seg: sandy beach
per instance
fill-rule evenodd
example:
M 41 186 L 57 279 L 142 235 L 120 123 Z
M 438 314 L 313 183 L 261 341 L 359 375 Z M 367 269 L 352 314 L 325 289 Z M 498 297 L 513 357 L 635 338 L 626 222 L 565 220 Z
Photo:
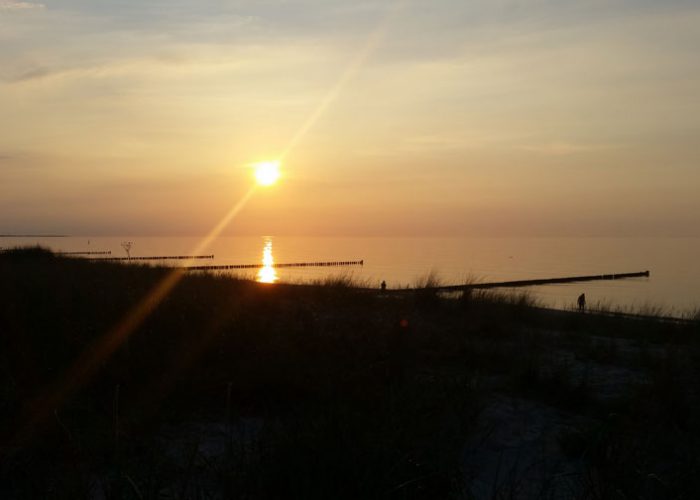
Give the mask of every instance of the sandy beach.
M 165 297 L 157 292 L 174 273 L 170 269 L 88 261 L 58 256 L 36 249 L 0 254 L 2 454 L 0 492 L 5 499 L 49 494 L 53 498 L 523 498 L 607 498 L 620 490 L 629 498 L 687 498 L 697 493 L 698 393 L 698 325 L 543 309 L 526 293 L 515 295 L 485 292 L 447 300 L 425 290 L 399 296 L 355 290 L 340 280 L 308 285 L 269 285 L 207 274 L 181 275 Z

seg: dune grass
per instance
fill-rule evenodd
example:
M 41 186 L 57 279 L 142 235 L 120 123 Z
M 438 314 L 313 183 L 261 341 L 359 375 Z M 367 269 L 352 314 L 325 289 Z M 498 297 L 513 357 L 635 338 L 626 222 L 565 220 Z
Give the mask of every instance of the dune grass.
M 0 263 L 0 498 L 472 498 L 477 490 L 470 478 L 479 473 L 463 463 L 464 450 L 490 436 L 479 423 L 495 397 L 527 400 L 586 420 L 558 436 L 561 448 L 580 467 L 571 498 L 663 498 L 694 498 L 700 489 L 694 474 L 698 464 L 693 451 L 699 440 L 697 383 L 700 351 L 696 326 L 544 310 L 530 294 L 473 290 L 457 300 L 445 299 L 429 289 L 439 281 L 429 275 L 421 282 L 427 289 L 388 300 L 381 294 L 356 289 L 358 282 L 346 274 L 308 286 L 260 284 L 229 275 L 185 274 L 175 288 L 119 346 L 114 355 L 101 360 L 96 371 L 38 421 L 31 420 L 41 402 L 74 362 L 172 271 L 166 268 L 67 259 L 38 248 L 3 252 Z M 631 383 L 621 380 L 617 392 L 607 394 L 592 375 L 609 366 L 639 374 Z M 492 488 L 493 498 L 522 491 L 517 480 L 504 478 Z M 552 479 L 540 488 L 545 498 L 555 496 Z

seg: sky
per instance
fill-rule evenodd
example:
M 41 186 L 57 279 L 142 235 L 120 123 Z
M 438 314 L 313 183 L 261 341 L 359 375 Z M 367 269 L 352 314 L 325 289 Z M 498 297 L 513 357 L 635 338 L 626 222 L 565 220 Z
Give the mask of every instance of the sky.
M 470 236 L 700 236 L 700 5 L 697 1 L 593 0 L 231 0 L 53 0 L 35 1 L 0 0 L 0 233 L 55 233 L 79 235 L 206 235 L 252 187 L 251 163 L 283 157 L 283 179 L 272 188 L 259 188 L 223 232 L 231 235 Z

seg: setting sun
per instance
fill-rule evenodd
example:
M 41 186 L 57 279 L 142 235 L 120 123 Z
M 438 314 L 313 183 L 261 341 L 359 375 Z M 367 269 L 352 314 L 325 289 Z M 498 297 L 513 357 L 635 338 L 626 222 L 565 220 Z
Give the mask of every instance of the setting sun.
M 265 162 L 261 162 L 254 165 L 255 169 L 255 177 L 258 184 L 264 186 L 269 186 L 277 182 L 280 176 L 279 161 L 267 161 Z

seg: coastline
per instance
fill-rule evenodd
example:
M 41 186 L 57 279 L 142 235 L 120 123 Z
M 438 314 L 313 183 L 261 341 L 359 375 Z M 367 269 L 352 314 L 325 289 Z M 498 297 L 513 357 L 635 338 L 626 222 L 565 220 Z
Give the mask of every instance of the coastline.
M 693 387 L 700 350 L 698 325 L 544 309 L 525 293 L 475 293 L 460 299 L 444 299 L 428 290 L 396 297 L 352 289 L 350 280 L 339 279 L 304 285 L 266 285 L 220 275 L 183 273 L 169 292 L 143 310 L 141 305 L 174 270 L 166 268 L 71 259 L 39 250 L 23 250 L 0 255 L 0 309 L 3 319 L 0 385 L 3 389 L 0 492 L 9 499 L 30 491 L 88 492 L 95 498 L 106 493 L 145 491 L 150 485 L 171 495 L 228 497 L 234 491 L 254 499 L 280 495 L 312 498 L 408 495 L 412 498 L 483 498 L 512 494 L 519 498 L 535 498 L 542 490 L 558 498 L 592 498 L 595 491 L 623 491 L 630 497 L 656 487 L 671 496 L 699 492 L 696 482 L 677 479 L 697 466 L 690 457 L 699 436 L 693 420 L 700 412 L 700 403 Z M 99 359 L 101 339 L 134 310 L 143 312 L 119 338 L 113 350 Z M 639 480 L 639 471 L 661 478 L 664 486 Z M 82 360 L 90 360 L 85 369 L 70 372 Z M 33 477 L 31 484 L 9 478 Z M 56 388 L 70 388 L 56 397 Z

